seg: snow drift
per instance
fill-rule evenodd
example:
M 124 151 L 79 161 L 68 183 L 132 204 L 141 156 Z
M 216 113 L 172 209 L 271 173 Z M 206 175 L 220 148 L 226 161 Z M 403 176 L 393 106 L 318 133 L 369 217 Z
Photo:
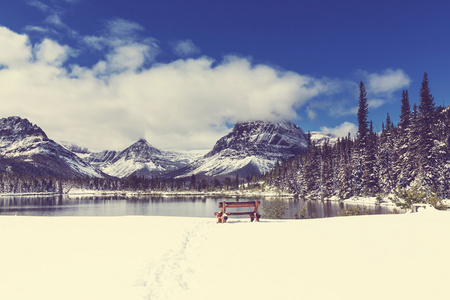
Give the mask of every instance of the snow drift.
M 450 225 L 450 216 L 448 212 L 427 211 L 421 213 L 402 215 L 385 215 L 304 220 L 262 221 L 258 223 L 233 220 L 225 224 L 217 224 L 213 218 L 151 217 L 0 217 L 0 231 L 2 266 L 0 270 L 0 299 L 242 299 L 246 298 L 271 299 L 448 299 L 450 237 L 447 232 Z

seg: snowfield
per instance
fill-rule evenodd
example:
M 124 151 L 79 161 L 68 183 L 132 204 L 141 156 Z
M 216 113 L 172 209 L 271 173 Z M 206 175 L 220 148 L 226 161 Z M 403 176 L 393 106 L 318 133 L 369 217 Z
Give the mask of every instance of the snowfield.
M 450 265 L 450 212 L 427 211 L 402 215 L 383 215 L 303 220 L 266 220 L 256 223 L 231 218 L 229 223 L 217 224 L 215 218 L 149 217 L 26 217 L 0 216 L 0 256 L 2 260 L 0 271 L 0 299 L 250 299 L 449 299 Z

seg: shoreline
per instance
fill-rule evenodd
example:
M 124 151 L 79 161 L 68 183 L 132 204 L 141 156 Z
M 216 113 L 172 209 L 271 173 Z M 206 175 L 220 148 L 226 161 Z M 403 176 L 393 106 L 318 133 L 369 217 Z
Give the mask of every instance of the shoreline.
M 157 197 L 203 197 L 248 198 L 262 198 L 269 199 L 273 198 L 294 199 L 298 199 L 295 194 L 285 192 L 281 193 L 277 191 L 254 192 L 250 191 L 213 191 L 211 192 L 187 191 L 115 191 L 82 190 L 74 189 L 67 193 L 62 194 L 49 192 L 45 193 L 16 193 L 0 194 L 0 198 L 11 197 L 28 197 L 51 196 L 86 197 L 90 196 L 99 197 L 115 196 L 120 197 L 146 197 L 150 196 Z M 356 196 L 343 200 L 336 197 L 332 197 L 327 199 L 305 199 L 306 201 L 310 200 L 315 201 L 327 201 L 358 205 L 378 205 L 388 207 L 396 207 L 394 203 L 390 200 L 389 195 L 382 198 L 381 201 L 375 197 Z

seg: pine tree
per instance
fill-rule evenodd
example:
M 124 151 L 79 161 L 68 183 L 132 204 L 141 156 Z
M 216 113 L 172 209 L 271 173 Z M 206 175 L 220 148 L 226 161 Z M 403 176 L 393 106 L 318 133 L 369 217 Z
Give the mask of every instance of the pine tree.
M 363 82 L 361 80 L 359 90 L 359 105 L 357 114 L 358 124 L 358 135 L 357 137 L 360 149 L 363 149 L 365 146 L 366 139 L 368 131 L 368 124 L 367 120 L 368 114 L 368 106 L 367 93 Z
M 364 169 L 362 179 L 362 186 L 364 193 L 368 195 L 375 196 L 375 194 L 378 190 L 378 185 L 377 174 L 375 164 L 376 166 L 376 135 L 373 131 L 373 126 L 371 121 L 370 125 L 366 140 L 366 145 L 364 153 Z
M 337 142 L 337 146 L 339 150 L 339 168 L 337 181 L 338 187 L 338 195 L 340 199 L 346 199 L 352 197 L 352 173 L 351 162 L 352 142 L 349 136 Z
M 312 142 L 309 147 L 305 156 L 305 166 L 304 170 L 305 174 L 306 194 L 313 197 L 317 197 L 319 192 L 320 168 L 319 169 L 320 163 L 320 157 L 319 152 L 317 146 Z
M 409 126 L 407 129 L 407 139 L 406 148 L 403 153 L 401 157 L 399 157 L 400 161 L 401 170 L 400 175 L 398 181 L 401 188 L 406 188 L 411 185 L 412 182 L 415 181 L 418 175 L 418 155 L 420 143 L 419 132 L 419 121 L 418 108 L 414 103 Z
M 396 177 L 393 168 L 394 163 L 399 160 L 395 157 L 394 137 L 395 127 L 391 121 L 389 114 L 387 114 L 386 121 L 386 125 L 383 129 L 380 136 L 378 149 L 378 153 L 379 179 L 379 183 L 381 191 L 386 194 L 392 191 L 395 187 Z
M 332 149 L 327 142 L 322 146 L 321 161 L 320 176 L 321 180 L 320 191 L 320 197 L 323 199 L 329 198 L 332 194 L 333 183 L 332 174 L 333 176 L 332 167 Z
M 355 195 L 359 195 L 363 189 L 364 163 L 367 140 L 368 130 L 369 132 L 367 119 L 368 113 L 368 106 L 367 93 L 363 82 L 361 80 L 359 90 L 359 105 L 357 114 L 358 124 L 358 131 L 356 139 L 356 147 L 352 154 L 351 163 L 353 167 L 352 170 L 353 190 Z
M 439 168 L 439 179 L 438 181 L 440 185 L 438 192 L 440 197 L 445 198 L 450 198 L 450 106 L 442 109 L 441 113 L 439 115 L 439 123 L 437 129 L 441 134 L 439 145 L 441 146 L 439 150 L 440 155 Z
M 436 169 L 436 158 L 433 152 L 434 140 L 434 129 L 436 125 L 436 121 L 434 99 L 431 94 L 428 84 L 428 78 L 427 73 L 424 73 L 422 84 L 420 91 L 420 98 L 418 124 L 419 152 L 418 151 L 419 165 L 419 181 L 416 183 L 428 189 L 434 189 L 437 183 L 437 179 L 435 171 Z
M 403 90 L 402 92 L 401 107 L 400 121 L 398 125 L 399 129 L 404 131 L 408 128 L 410 124 L 410 120 L 411 116 L 409 99 L 408 90 Z
M 407 155 L 408 147 L 407 148 L 408 142 L 409 131 L 411 128 L 411 115 L 409 99 L 408 90 L 402 90 L 401 108 L 400 121 L 398 124 L 398 128 L 397 133 L 395 139 L 395 153 L 396 159 L 393 166 L 393 171 L 394 177 L 396 181 L 401 177 L 402 169 L 404 164 L 405 156 Z

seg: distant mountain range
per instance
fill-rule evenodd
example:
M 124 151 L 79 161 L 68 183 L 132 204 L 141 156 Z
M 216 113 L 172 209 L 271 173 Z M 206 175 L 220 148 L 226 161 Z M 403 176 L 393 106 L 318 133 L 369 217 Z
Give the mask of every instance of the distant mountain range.
M 20 117 L 0 118 L 0 171 L 21 174 L 29 174 L 59 177 L 116 177 L 123 178 L 132 174 L 147 177 L 174 177 L 181 178 L 193 175 L 210 176 L 221 176 L 238 174 L 242 176 L 261 175 L 271 170 L 279 160 L 285 160 L 302 153 L 306 148 L 307 143 L 305 134 L 300 127 L 290 122 L 268 122 L 258 121 L 237 123 L 231 132 L 217 141 L 212 150 L 203 156 L 198 153 L 166 151 L 155 148 L 145 140 L 141 139 L 122 151 L 112 151 L 92 152 L 85 148 L 66 142 L 58 143 L 48 138 L 41 128 Z M 313 132 L 312 139 L 320 143 L 327 139 L 332 141 L 334 137 Z
M 181 168 L 191 163 L 202 156 L 198 153 L 188 153 L 160 150 L 154 147 L 144 139 L 141 139 L 122 151 L 112 151 L 90 152 L 86 149 L 82 149 L 76 145 L 64 144 L 67 149 L 72 151 L 94 167 L 111 176 L 122 178 L 126 177 L 132 174 L 147 177 L 165 177 L 167 173 Z

